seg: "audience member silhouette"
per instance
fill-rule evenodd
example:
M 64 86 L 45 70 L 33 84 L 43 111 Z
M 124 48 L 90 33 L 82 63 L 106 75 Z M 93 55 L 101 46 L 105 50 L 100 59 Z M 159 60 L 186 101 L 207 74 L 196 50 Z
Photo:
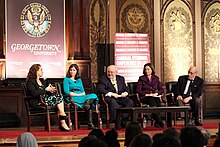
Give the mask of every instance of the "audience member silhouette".
M 125 141 L 124 146 L 129 146 L 130 143 L 136 135 L 144 133 L 143 132 L 141 126 L 140 127 L 139 123 L 135 122 L 130 122 L 127 126 L 125 132 Z
M 140 135 L 136 135 L 129 145 L 129 147 L 151 147 L 152 145 L 152 141 L 151 137 L 147 134 L 138 134 Z
M 181 147 L 181 145 L 178 139 L 175 137 L 168 135 L 164 134 L 166 135 L 160 137 L 153 143 L 153 147 Z M 191 147 L 193 146 L 188 146 Z
M 88 140 L 92 140 L 97 139 L 97 137 L 93 135 L 89 135 L 91 136 L 86 136 L 81 139 L 78 145 L 78 147 L 86 147 L 87 142 Z
M 91 131 L 90 132 L 88 135 L 88 136 L 93 135 L 97 137 L 99 139 L 103 139 L 104 135 L 103 131 L 101 129 L 97 128 L 96 128 Z
M 204 137 L 204 140 L 203 145 L 207 146 L 205 145 L 207 145 L 209 140 L 211 136 L 211 134 L 206 130 L 202 128 L 201 127 L 201 131 Z
M 90 139 L 86 141 L 85 142 L 83 145 L 83 147 L 108 147 L 108 145 L 102 140 L 97 138 L 95 139 Z
M 153 142 L 153 143 L 157 141 L 157 140 L 165 135 L 164 133 L 157 133 L 155 134 L 154 134 L 152 138 Z
M 168 128 L 164 130 L 163 129 L 163 133 L 169 136 L 175 137 L 175 138 L 179 140 L 179 131 L 178 133 L 177 129 L 170 127 Z
M 24 132 L 26 133 L 22 133 L 17 139 L 16 147 L 38 147 L 37 141 L 35 137 L 29 132 Z
M 117 141 L 118 135 L 118 134 L 115 129 L 110 129 L 112 130 L 107 131 L 105 135 L 103 141 L 104 139 L 104 141 L 108 146 L 109 147 L 120 147 L 120 144 L 118 140 Z
M 190 127 L 185 127 L 181 129 L 180 135 L 180 139 L 182 147 L 203 147 L 204 145 L 204 137 L 201 131 L 201 130 L 194 126 L 188 126 Z
M 213 147 L 220 147 L 220 138 L 216 138 L 214 142 Z

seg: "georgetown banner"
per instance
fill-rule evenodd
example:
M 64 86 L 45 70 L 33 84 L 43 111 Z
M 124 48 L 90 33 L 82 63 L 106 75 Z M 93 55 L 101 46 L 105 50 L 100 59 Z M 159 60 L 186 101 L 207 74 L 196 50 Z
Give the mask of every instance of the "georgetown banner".
M 5 0 L 6 6 L 6 78 L 23 78 L 27 76 L 28 71 L 32 64 L 36 64 L 37 63 L 41 64 L 44 71 L 44 78 L 59 78 L 64 77 L 65 57 L 64 24 L 64 1 L 62 0 Z

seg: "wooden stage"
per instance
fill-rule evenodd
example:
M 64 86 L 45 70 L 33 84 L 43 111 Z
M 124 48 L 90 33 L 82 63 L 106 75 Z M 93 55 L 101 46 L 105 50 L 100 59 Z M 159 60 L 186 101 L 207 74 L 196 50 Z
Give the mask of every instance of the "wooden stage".
M 73 131 L 69 133 L 69 135 L 58 135 L 52 136 L 49 134 L 53 134 L 45 131 L 45 135 L 40 136 L 36 136 L 36 138 L 38 142 L 39 147 L 43 147 L 47 146 L 54 147 L 77 147 L 79 142 L 83 137 L 87 135 L 88 134 L 76 134 L 77 131 Z M 7 137 L 7 134 L 4 138 L 4 136 L 5 131 L 13 133 L 16 133 L 16 131 L 21 132 L 25 132 L 27 128 L 0 128 L 0 136 L 3 136 L 3 137 L 0 138 L 0 146 L 3 147 L 15 147 L 16 145 L 16 141 L 17 137 Z M 203 124 L 209 124 L 207 123 L 216 124 L 210 128 L 204 128 L 208 126 L 206 125 L 202 126 L 198 126 L 205 129 L 210 133 L 211 133 L 211 138 L 209 141 L 208 147 L 211 147 L 216 137 L 216 133 L 218 130 L 218 124 L 220 121 L 220 119 L 205 119 Z M 151 126 L 150 125 L 150 121 L 147 125 L 147 128 L 143 128 L 145 134 L 146 133 L 152 136 L 157 133 L 164 131 L 162 130 L 167 128 L 155 128 Z M 124 146 L 125 133 L 125 129 L 121 129 L 118 133 L 118 139 L 122 147 Z M 177 122 L 177 126 L 173 126 L 179 130 L 184 126 L 184 121 L 182 120 L 178 120 Z M 33 127 L 31 128 L 33 135 L 36 131 L 40 130 L 43 130 L 43 127 Z M 52 132 L 55 130 L 57 131 L 57 126 L 52 126 Z M 86 128 L 82 128 L 81 132 L 85 132 L 85 131 L 89 132 L 91 131 L 84 129 Z M 104 128 L 105 126 L 103 125 L 103 132 L 105 132 L 110 129 L 108 129 Z M 114 128 L 114 124 L 111 124 L 111 128 Z

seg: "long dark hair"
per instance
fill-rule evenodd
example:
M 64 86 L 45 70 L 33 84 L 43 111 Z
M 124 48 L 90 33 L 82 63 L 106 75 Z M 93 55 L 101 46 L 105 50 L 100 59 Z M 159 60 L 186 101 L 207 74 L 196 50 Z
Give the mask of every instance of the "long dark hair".
M 151 68 L 152 72 L 151 76 L 152 75 L 155 75 L 155 70 L 152 64 L 150 63 L 146 63 L 144 66 L 143 70 L 143 74 L 146 75 L 146 69 L 145 71 L 146 66 L 149 66 Z
M 33 64 L 30 68 L 28 74 L 27 75 L 27 79 L 36 79 L 37 77 L 37 72 L 41 66 L 40 64 Z
M 66 77 L 71 78 L 72 77 L 70 73 L 70 69 L 74 67 L 77 71 L 76 75 L 75 76 L 75 80 L 79 78 L 80 78 L 79 72 L 79 68 L 77 64 L 71 64 L 69 67 L 69 68 L 67 72 Z

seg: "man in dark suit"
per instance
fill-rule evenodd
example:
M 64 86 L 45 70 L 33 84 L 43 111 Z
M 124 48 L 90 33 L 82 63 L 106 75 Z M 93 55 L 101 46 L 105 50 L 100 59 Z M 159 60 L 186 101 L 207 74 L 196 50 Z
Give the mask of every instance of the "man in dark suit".
M 101 78 L 97 88 L 98 93 L 104 94 L 105 98 L 105 101 L 109 104 L 110 110 L 110 114 L 111 122 L 116 121 L 116 108 L 123 107 L 133 107 L 133 102 L 132 100 L 128 98 L 128 88 L 126 85 L 125 80 L 123 76 L 117 75 L 117 69 L 115 65 L 111 65 L 107 67 L 107 75 L 106 75 Z M 127 119 L 128 115 L 126 115 L 122 117 Z M 123 121 L 122 123 L 124 123 Z M 120 130 L 120 127 L 119 128 Z
M 176 89 L 176 91 L 175 95 L 177 96 L 176 99 L 179 105 L 183 105 L 189 103 L 191 108 L 190 112 L 191 111 L 195 120 L 195 125 L 198 126 L 202 125 L 199 121 L 199 115 L 201 112 L 201 101 L 200 96 L 202 95 L 204 82 L 201 78 L 197 76 L 198 71 L 196 67 L 190 67 L 188 71 L 188 75 L 184 75 L 179 77 Z

